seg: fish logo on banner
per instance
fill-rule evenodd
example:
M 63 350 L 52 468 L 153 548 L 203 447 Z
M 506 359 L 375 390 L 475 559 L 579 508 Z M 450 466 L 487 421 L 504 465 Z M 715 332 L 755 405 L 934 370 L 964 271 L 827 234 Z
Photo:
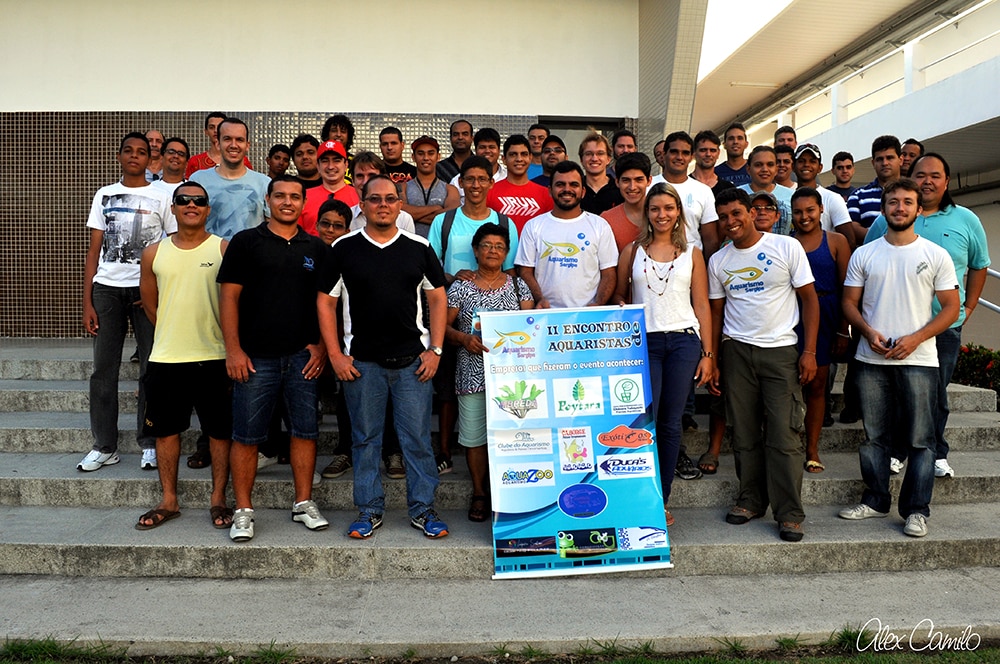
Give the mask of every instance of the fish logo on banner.
M 603 455 L 598 457 L 598 476 L 600 480 L 607 480 L 626 479 L 640 477 L 655 477 L 655 464 L 651 454 L 641 453 L 630 453 L 618 455 Z
M 591 432 L 590 427 L 559 428 L 561 473 L 584 473 L 593 472 L 594 467 Z

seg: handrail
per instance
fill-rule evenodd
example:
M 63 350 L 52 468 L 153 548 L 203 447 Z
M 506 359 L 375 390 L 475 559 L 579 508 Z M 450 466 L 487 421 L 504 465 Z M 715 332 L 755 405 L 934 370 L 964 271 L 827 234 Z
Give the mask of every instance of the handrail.
M 985 298 L 980 297 L 978 302 L 980 306 L 984 307 L 989 310 L 994 312 L 1000 314 L 1000 305 L 995 304 L 984 299 Z M 986 269 L 987 276 L 1000 279 L 1000 272 L 991 268 Z

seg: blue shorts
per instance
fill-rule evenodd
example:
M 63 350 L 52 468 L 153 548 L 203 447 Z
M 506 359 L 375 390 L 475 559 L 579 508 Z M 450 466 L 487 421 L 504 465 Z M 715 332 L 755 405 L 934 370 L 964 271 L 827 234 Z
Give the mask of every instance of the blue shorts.
M 294 354 L 273 358 L 250 357 L 256 372 L 250 373 L 247 382 L 234 381 L 233 396 L 233 441 L 249 445 L 257 445 L 267 440 L 270 421 L 279 397 L 283 397 L 289 420 L 291 437 L 315 441 L 318 437 L 317 410 L 317 379 L 307 380 L 302 372 L 310 357 L 309 351 L 304 349 Z

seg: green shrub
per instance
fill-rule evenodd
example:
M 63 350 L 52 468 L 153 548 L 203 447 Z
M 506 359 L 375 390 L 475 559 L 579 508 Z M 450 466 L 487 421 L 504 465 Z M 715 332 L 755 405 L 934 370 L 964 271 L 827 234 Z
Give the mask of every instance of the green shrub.
M 986 347 L 974 344 L 968 344 L 961 347 L 958 355 L 958 359 L 952 381 L 953 382 L 969 386 L 996 390 L 1000 389 L 1000 353 Z

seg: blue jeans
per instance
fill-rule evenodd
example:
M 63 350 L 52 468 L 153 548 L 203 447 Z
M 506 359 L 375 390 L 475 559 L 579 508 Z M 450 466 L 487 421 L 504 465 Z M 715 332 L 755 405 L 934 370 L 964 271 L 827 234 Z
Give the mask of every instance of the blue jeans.
M 935 436 L 936 444 L 935 459 L 946 459 L 950 448 L 944 436 L 945 430 L 950 412 L 947 389 L 954 372 L 960 350 L 962 326 L 957 326 L 946 330 L 938 335 L 936 339 L 939 367 L 939 381 L 937 395 L 937 415 L 935 419 Z
M 682 436 L 682 416 L 693 387 L 693 378 L 700 358 L 701 344 L 699 336 L 693 332 L 652 332 L 647 335 L 650 377 L 652 389 L 652 401 L 656 425 L 657 447 L 663 493 L 664 505 L 668 503 Z
M 155 438 L 143 436 L 145 405 L 145 391 L 143 384 L 153 340 L 153 326 L 138 303 L 140 296 L 138 287 L 114 287 L 93 283 L 92 301 L 98 317 L 99 330 L 94 339 L 94 370 L 91 376 L 89 386 L 91 431 L 94 437 L 93 449 L 104 453 L 117 451 L 119 433 L 118 424 L 119 406 L 118 395 L 119 377 L 124 343 L 131 317 L 137 343 L 140 366 L 136 437 L 142 449 L 155 449 Z
M 235 381 L 233 391 L 233 441 L 249 445 L 258 445 L 268 439 L 270 425 L 278 399 L 282 396 L 288 418 L 290 437 L 315 441 L 318 437 L 317 414 L 317 380 L 307 380 L 301 372 L 310 359 L 309 351 L 304 349 L 296 353 L 278 357 L 250 357 L 255 371 L 250 373 L 247 382 Z
M 379 464 L 381 456 L 387 401 L 391 398 L 394 410 L 394 425 L 405 462 L 408 512 L 410 517 L 417 517 L 433 507 L 435 493 L 439 480 L 430 435 L 433 387 L 431 381 L 419 382 L 415 372 L 421 360 L 417 359 L 409 366 L 397 369 L 387 369 L 376 363 L 355 360 L 354 365 L 361 376 L 343 386 L 352 426 L 354 481 L 354 503 L 362 513 L 382 515 L 386 507 Z
M 937 367 L 877 365 L 858 361 L 856 375 L 866 439 L 859 448 L 860 465 L 865 488 L 861 501 L 876 511 L 887 513 L 892 505 L 889 487 L 889 459 L 894 431 L 898 439 L 908 441 L 908 461 L 899 497 L 898 512 L 904 519 L 914 512 L 928 516 L 934 481 L 935 424 L 938 372 Z

